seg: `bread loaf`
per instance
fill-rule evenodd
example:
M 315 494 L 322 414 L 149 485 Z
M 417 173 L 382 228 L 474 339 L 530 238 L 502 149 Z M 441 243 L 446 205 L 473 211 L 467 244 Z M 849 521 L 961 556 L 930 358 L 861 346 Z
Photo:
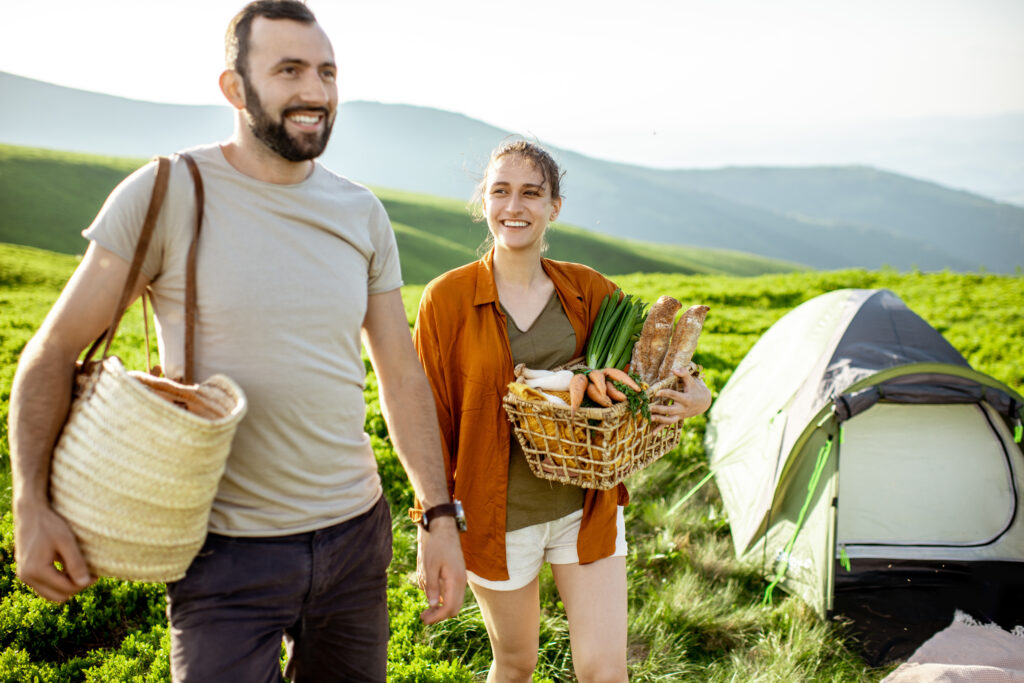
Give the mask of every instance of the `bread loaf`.
M 710 307 L 702 305 L 696 305 L 689 308 L 680 318 L 675 327 L 669 347 L 665 354 L 657 374 L 657 379 L 663 379 L 673 374 L 673 370 L 686 371 L 696 349 L 699 336 Z
M 634 346 L 631 361 L 631 370 L 639 375 L 646 383 L 651 384 L 657 380 L 657 375 L 672 336 L 672 328 L 675 315 L 682 305 L 679 301 L 668 295 L 660 297 L 651 307 L 644 324 L 639 338 Z

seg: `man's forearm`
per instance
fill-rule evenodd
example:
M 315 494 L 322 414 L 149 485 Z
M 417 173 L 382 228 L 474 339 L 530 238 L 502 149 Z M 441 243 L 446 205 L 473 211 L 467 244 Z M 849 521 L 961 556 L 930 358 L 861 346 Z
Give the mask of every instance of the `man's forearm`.
M 396 452 L 411 482 L 417 498 L 427 507 L 450 501 L 442 455 L 440 438 L 433 396 L 428 382 L 421 370 L 403 376 L 401 386 L 390 388 L 380 387 L 380 402 Z
M 51 453 L 68 414 L 73 377 L 73 360 L 69 362 L 61 351 L 45 344 L 37 337 L 29 341 L 22 354 L 12 386 L 9 409 L 9 439 L 12 467 L 12 501 L 14 510 L 48 503 L 48 485 Z

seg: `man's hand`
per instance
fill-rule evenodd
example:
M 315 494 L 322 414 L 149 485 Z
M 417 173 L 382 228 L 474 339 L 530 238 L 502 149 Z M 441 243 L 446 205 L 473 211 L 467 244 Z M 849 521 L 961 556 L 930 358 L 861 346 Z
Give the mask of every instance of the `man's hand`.
M 418 528 L 417 578 L 420 588 L 425 591 L 429 608 L 419 615 L 424 624 L 432 624 L 457 615 L 463 603 L 466 584 L 466 574 L 459 536 L 453 518 L 441 517 L 432 521 L 430 531 Z
M 63 602 L 93 583 L 96 579 L 92 577 L 76 540 L 67 523 L 47 505 L 15 511 L 15 541 L 17 572 L 19 578 L 43 597 L 55 602 Z M 62 564 L 63 570 L 58 569 L 54 564 L 57 560 Z

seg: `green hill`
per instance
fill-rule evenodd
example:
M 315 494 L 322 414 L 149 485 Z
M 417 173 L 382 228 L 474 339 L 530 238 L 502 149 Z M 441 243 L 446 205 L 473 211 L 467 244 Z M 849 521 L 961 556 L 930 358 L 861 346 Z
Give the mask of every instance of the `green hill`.
M 72 254 L 85 252 L 86 242 L 80 235 L 117 183 L 146 160 L 105 157 L 0 144 L 0 226 L 0 241 Z M 682 247 L 619 239 L 560 224 L 551 231 L 549 257 L 582 262 L 608 274 L 649 272 L 751 275 L 798 270 L 798 265 L 727 250 Z M 459 201 L 375 187 L 394 224 L 402 260 L 403 275 L 407 283 L 424 283 L 442 272 L 473 260 L 486 234 L 485 225 L 472 222 L 465 205 Z
M 141 165 L 145 160 L 118 158 L 4 145 L 0 145 L 0 234 L 0 241 L 36 247 L 71 254 L 83 252 L 87 242 L 78 234 L 91 222 L 107 195 L 123 178 Z

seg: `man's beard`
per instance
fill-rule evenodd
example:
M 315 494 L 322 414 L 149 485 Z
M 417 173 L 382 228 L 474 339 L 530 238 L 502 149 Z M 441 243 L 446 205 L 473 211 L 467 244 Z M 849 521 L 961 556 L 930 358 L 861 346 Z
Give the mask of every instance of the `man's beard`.
M 243 78 L 246 101 L 246 117 L 250 128 L 254 135 L 270 149 L 288 161 L 299 162 L 313 159 L 321 155 L 326 147 L 332 130 L 333 121 L 329 116 L 329 111 L 323 107 L 292 107 L 281 112 L 281 121 L 274 121 L 264 108 L 257 93 L 248 80 Z M 285 118 L 290 111 L 318 111 L 324 113 L 324 130 L 318 134 L 311 133 L 301 134 L 299 138 L 292 137 L 285 128 Z

